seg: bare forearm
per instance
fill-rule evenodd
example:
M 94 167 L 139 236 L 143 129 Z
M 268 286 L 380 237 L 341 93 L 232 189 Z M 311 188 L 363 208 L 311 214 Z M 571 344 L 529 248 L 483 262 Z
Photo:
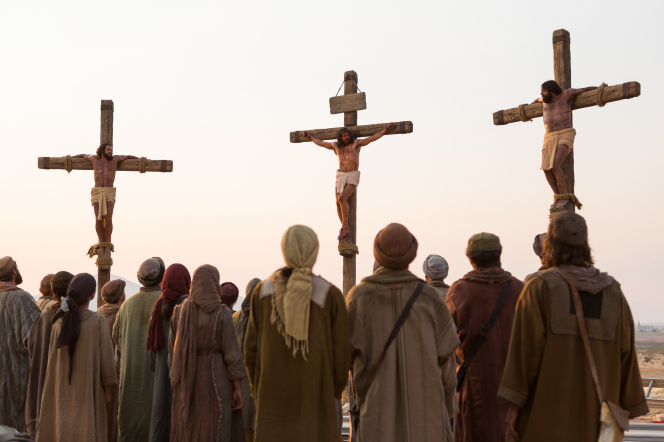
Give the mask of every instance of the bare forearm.
M 541 96 L 540 98 L 538 98 L 531 103 L 532 104 L 533 104 L 537 103 L 542 102 Z
M 84 154 L 81 154 L 77 155 L 71 157 L 73 158 L 79 158 L 88 159 L 88 156 L 90 155 Z
M 123 160 L 130 159 L 139 159 L 139 157 L 128 155 L 124 156 L 118 156 L 118 162 L 125 161 Z
M 591 87 L 587 87 L 578 89 L 573 89 L 572 91 L 572 95 L 574 96 L 580 94 L 584 92 L 595 90 L 598 88 L 594 86 Z

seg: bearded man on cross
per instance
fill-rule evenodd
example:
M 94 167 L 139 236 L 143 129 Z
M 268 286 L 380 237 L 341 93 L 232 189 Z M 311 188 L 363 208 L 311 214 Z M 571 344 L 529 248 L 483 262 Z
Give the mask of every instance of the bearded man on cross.
M 309 132 L 305 131 L 303 135 L 315 144 L 335 152 L 339 161 L 339 168 L 336 173 L 335 197 L 337 212 L 342 225 L 338 238 L 339 240 L 344 239 L 350 236 L 349 219 L 349 208 L 348 199 L 355 190 L 359 184 L 360 179 L 359 164 L 359 158 L 361 147 L 369 144 L 379 139 L 388 132 L 394 128 L 394 124 L 390 123 L 386 128 L 369 137 L 361 139 L 354 139 L 348 128 L 342 128 L 338 134 L 337 141 L 331 143 L 325 142 L 312 136 Z
M 113 229 L 112 219 L 116 194 L 116 190 L 113 186 L 116 174 L 118 163 L 127 159 L 138 159 L 138 157 L 127 155 L 123 156 L 117 155 L 113 156 L 113 145 L 106 143 L 102 143 L 97 150 L 95 155 L 79 154 L 71 158 L 84 158 L 93 164 L 95 185 L 91 192 L 91 201 L 94 208 L 94 212 L 96 219 L 96 229 L 99 243 L 110 243 Z M 111 254 L 107 247 L 99 247 L 98 254 Z

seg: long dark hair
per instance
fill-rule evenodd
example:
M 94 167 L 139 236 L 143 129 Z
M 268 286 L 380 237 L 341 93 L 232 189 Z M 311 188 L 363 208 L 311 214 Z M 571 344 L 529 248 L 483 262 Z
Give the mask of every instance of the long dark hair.
M 549 81 L 544 82 L 541 86 L 543 89 L 555 95 L 559 95 L 563 92 L 561 88 L 556 81 L 552 80 L 547 80 Z
M 543 264 L 550 268 L 566 264 L 582 267 L 591 267 L 594 263 L 591 250 L 587 242 L 580 246 L 573 246 L 565 244 L 555 239 L 553 235 L 549 232 L 544 241 L 542 253 Z
M 337 137 L 337 143 L 339 147 L 345 147 L 345 146 L 353 143 L 355 139 L 349 129 L 344 127 L 344 128 L 339 131 Z M 349 135 L 349 141 L 348 143 L 344 143 L 342 139 L 342 137 L 344 133 L 348 133 Z
M 103 143 L 97 148 L 96 152 L 96 156 L 100 159 L 102 158 L 102 156 L 105 152 L 106 145 L 107 146 L 113 146 L 109 143 Z

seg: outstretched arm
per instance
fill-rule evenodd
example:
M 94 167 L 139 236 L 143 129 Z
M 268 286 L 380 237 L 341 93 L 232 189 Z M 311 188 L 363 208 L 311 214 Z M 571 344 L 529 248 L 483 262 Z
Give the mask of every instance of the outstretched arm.
M 89 161 L 93 161 L 91 160 L 95 157 L 94 155 L 80 154 L 78 155 L 72 156 L 72 158 L 81 158 L 85 159 Z
M 597 87 L 593 87 L 595 86 L 591 87 L 587 87 L 585 88 L 575 89 L 571 88 L 567 90 L 569 93 L 571 98 L 572 97 L 573 97 L 584 92 L 585 92 L 597 89 Z
M 394 128 L 394 124 L 393 123 L 389 123 L 387 127 L 372 136 L 362 139 L 358 140 L 358 146 L 365 146 L 379 139 L 388 132 Z
M 118 162 L 125 161 L 123 160 L 130 159 L 139 159 L 139 157 L 128 155 L 120 156 L 122 155 L 118 155 L 114 157 L 116 157 Z
M 327 149 L 334 150 L 332 143 L 325 142 L 316 138 L 312 136 L 309 132 L 305 131 L 304 136 L 308 138 L 310 140 L 315 144 L 319 146 L 323 147 Z
M 542 98 L 540 96 L 539 98 L 535 100 L 530 104 L 534 104 L 539 102 L 540 103 L 542 102 Z

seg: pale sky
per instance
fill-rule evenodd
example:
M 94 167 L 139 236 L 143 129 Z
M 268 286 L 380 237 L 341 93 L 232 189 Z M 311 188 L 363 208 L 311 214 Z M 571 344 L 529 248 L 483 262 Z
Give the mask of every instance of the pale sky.
M 664 1 L 524 2 L 338 1 L 334 2 L 78 1 L 41 2 L 8 0 L 0 3 L 0 37 L 2 41 L 0 125 L 2 204 L 0 254 L 15 257 L 25 278 L 24 288 L 36 296 L 41 276 L 63 270 L 96 274 L 96 266 L 84 253 L 96 240 L 90 195 L 93 179 L 91 171 L 38 170 L 37 157 L 93 153 L 99 142 L 100 99 L 115 101 L 115 153 L 174 160 L 173 174 L 117 172 L 113 273 L 134 281 L 139 263 L 153 256 L 185 264 L 191 272 L 202 263 L 218 266 L 223 281 L 234 281 L 242 290 L 252 277 L 264 278 L 282 265 L 280 238 L 290 224 L 307 224 L 317 232 L 322 246 L 314 271 L 341 287 L 342 261 L 336 250 L 339 225 L 332 197 L 337 163 L 333 153 L 310 143 L 289 144 L 289 131 L 342 126 L 343 116 L 329 114 L 328 98 L 334 96 L 347 69 L 358 72 L 360 89 L 367 94 L 367 109 L 359 112 L 359 125 L 409 120 L 415 125 L 413 134 L 388 136 L 362 150 L 358 219 L 358 279 L 371 273 L 373 238 L 388 222 L 403 222 L 419 240 L 419 253 L 411 268 L 420 277 L 422 260 L 431 253 L 442 254 L 450 264 L 450 284 L 471 269 L 464 252 L 469 236 L 482 231 L 496 233 L 503 243 L 503 267 L 521 279 L 540 265 L 532 250 L 533 236 L 546 230 L 552 193 L 539 167 L 544 128 L 541 120 L 494 127 L 491 113 L 536 99 L 542 82 L 553 78 L 552 32 L 563 27 L 571 32 L 572 87 L 640 81 L 642 96 L 574 112 L 576 193 L 583 203 L 597 266 L 619 280 L 638 321 L 664 320 L 658 256 L 664 245 L 661 171 L 664 158 L 661 139 L 664 63 L 662 56 Z

